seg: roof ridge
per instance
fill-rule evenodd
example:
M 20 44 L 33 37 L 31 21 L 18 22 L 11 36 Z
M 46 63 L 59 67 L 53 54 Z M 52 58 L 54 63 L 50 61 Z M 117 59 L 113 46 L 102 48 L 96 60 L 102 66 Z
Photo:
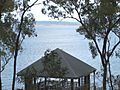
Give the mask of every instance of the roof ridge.
M 69 63 L 70 62 L 67 62 L 65 57 L 64 56 L 62 52 L 64 52 L 66 55 L 67 53 L 62 50 L 58 48 L 56 48 L 60 51 L 58 51 L 59 53 L 57 54 L 60 54 L 62 58 L 66 63 L 69 67 L 71 71 L 72 71 L 75 76 L 78 76 L 76 74 Z M 69 72 L 68 71 L 68 73 L 69 73 Z
M 62 50 L 62 49 L 57 48 L 54 50 L 59 50 L 70 56 L 74 58 L 80 62 L 84 63 L 84 64 L 89 66 L 90 67 L 95 69 L 95 68 L 81 60 L 68 53 Z

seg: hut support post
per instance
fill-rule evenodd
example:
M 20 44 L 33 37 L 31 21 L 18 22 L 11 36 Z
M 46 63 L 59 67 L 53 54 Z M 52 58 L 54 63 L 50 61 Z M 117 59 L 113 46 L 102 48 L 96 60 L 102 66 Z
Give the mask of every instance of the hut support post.
M 86 75 L 88 76 L 84 76 L 84 89 L 86 90 L 90 90 L 90 75 Z
M 74 90 L 74 79 L 71 79 L 71 90 Z
M 78 85 L 80 88 L 80 78 L 78 78 Z
M 24 79 L 25 83 L 24 81 L 25 85 L 25 90 L 28 90 L 28 83 L 26 77 L 24 77 L 25 81 Z
M 96 90 L 95 81 L 95 71 L 93 72 L 94 76 L 93 74 L 94 82 L 94 90 Z
M 37 88 L 36 79 L 36 77 L 34 77 L 34 82 L 35 90 Z
M 47 90 L 46 82 L 47 84 L 47 78 L 45 76 L 45 83 L 44 81 L 45 86 L 45 90 Z
M 88 75 L 87 78 L 87 82 L 88 90 L 90 90 L 90 75 Z
M 36 78 L 34 76 L 34 85 L 36 85 Z
M 30 77 L 31 78 L 24 77 L 25 79 L 25 90 L 31 90 L 32 88 L 32 78 Z
M 85 77 L 85 87 L 88 89 L 86 90 L 90 90 L 90 75 L 86 76 Z
M 87 76 L 84 76 L 84 89 L 87 90 Z

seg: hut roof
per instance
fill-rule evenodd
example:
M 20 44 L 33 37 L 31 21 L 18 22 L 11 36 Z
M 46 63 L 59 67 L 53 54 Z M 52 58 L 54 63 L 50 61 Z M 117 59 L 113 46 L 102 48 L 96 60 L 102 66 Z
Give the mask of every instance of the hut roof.
M 68 73 L 63 77 L 70 78 L 77 78 L 82 76 L 86 76 L 95 71 L 96 69 L 80 60 L 69 54 L 62 50 L 58 48 L 54 50 L 53 51 L 57 53 L 61 59 L 61 64 L 62 66 L 67 68 L 68 69 Z M 43 72 L 43 65 L 42 60 L 46 59 L 43 57 L 42 58 L 32 64 L 24 69 L 17 73 L 18 76 L 35 75 L 41 77 L 49 77 L 49 75 L 47 73 Z

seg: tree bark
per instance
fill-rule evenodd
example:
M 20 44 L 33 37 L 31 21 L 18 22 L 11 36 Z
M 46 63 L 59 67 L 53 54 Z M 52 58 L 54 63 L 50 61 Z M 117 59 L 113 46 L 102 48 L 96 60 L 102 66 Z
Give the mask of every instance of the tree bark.
M 2 77 L 1 66 L 1 55 L 0 57 L 0 90 L 2 90 Z
M 15 44 L 16 48 L 15 46 L 15 51 L 13 52 L 15 52 L 14 56 L 14 60 L 13 73 L 13 77 L 12 86 L 12 90 L 15 90 L 15 82 L 16 78 L 15 80 L 16 76 L 16 64 L 19 48 L 18 50 L 19 44 L 19 40 L 21 32 L 21 27 L 20 25 L 20 30 L 17 37 Z
M 103 79 L 103 90 L 106 90 L 106 83 L 107 71 L 107 64 L 105 64 L 103 68 L 104 68 Z
M 14 62 L 14 67 L 13 71 L 14 69 L 13 74 L 13 79 L 12 86 L 12 90 L 16 89 L 15 88 L 15 84 L 16 72 L 16 62 L 17 58 L 18 50 L 15 51 Z M 17 42 L 17 44 L 18 44 L 18 43 Z
M 2 90 L 2 81 L 0 76 L 0 90 Z M 0 74 L 1 74 L 1 73 L 0 72 Z
M 113 90 L 113 84 L 111 71 L 110 66 L 110 61 L 109 64 L 109 70 L 110 82 L 110 87 L 111 85 L 110 89 Z
M 1 77 L 2 73 L 1 70 L 2 66 L 1 65 L 1 54 L 0 56 L 0 90 L 2 90 L 2 81 Z M 1 19 L 1 6 L 0 8 L 0 21 Z M 0 0 L 0 2 L 1 4 L 1 0 Z M 1 51 L 1 47 L 0 49 Z

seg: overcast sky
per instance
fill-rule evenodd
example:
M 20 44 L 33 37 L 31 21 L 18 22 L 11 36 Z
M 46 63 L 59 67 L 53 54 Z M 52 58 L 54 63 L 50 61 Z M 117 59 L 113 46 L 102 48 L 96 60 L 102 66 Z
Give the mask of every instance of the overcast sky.
M 32 13 L 33 13 L 36 20 L 37 21 L 52 21 L 50 20 L 54 21 L 55 20 L 51 18 L 46 15 L 43 15 L 41 12 L 41 8 L 43 7 L 42 4 L 38 5 L 36 5 L 32 7 Z M 62 21 L 68 21 L 72 22 L 76 20 L 70 19 L 66 19 Z M 42 2 L 43 0 L 39 0 L 38 3 L 43 3 Z M 35 1 L 36 0 L 31 0 L 31 3 Z
M 42 5 L 40 4 L 38 5 L 34 5 L 31 9 L 32 14 L 33 13 L 36 20 L 39 21 L 45 21 L 50 20 L 50 17 L 49 19 L 47 15 L 43 15 L 41 12 Z M 39 3 L 40 3 L 44 0 L 39 0 L 38 4 Z M 35 1 L 36 0 L 31 0 L 31 3 Z

